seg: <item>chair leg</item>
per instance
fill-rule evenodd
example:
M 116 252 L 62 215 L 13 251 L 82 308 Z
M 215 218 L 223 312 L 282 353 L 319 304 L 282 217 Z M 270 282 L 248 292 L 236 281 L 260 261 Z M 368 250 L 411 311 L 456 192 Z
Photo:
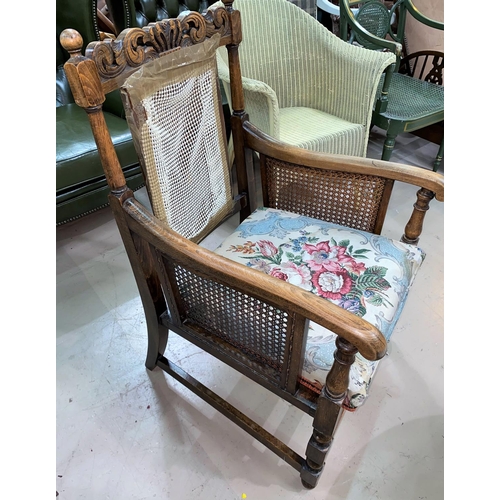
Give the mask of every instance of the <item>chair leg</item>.
M 341 337 L 337 337 L 336 343 L 337 349 L 334 355 L 335 362 L 327 376 L 325 384 L 319 397 L 313 423 L 313 432 L 306 449 L 306 460 L 302 468 L 300 475 L 303 486 L 309 489 L 314 488 L 317 484 L 324 468 L 325 460 L 333 442 L 334 433 L 337 428 L 344 411 L 342 404 L 348 388 L 350 367 L 354 361 L 357 350 L 354 346 Z
M 440 166 L 443 158 L 444 152 L 444 138 L 443 138 L 440 145 L 436 158 L 433 165 L 433 171 L 436 172 Z
M 395 144 L 396 135 L 391 134 L 387 134 L 386 137 L 383 148 L 383 151 L 381 159 L 387 161 L 389 161 L 393 152 Z
M 148 370 L 153 370 L 156 366 L 159 355 L 163 355 L 166 349 L 168 338 L 168 329 L 157 323 L 150 326 L 148 323 L 148 345 L 145 365 Z
M 345 410 L 323 390 L 318 400 L 318 404 L 315 418 L 313 424 L 313 433 L 308 443 L 306 450 L 306 461 L 302 468 L 300 475 L 303 486 L 308 489 L 312 489 L 316 486 L 323 471 L 326 457 L 333 443 L 333 434 Z

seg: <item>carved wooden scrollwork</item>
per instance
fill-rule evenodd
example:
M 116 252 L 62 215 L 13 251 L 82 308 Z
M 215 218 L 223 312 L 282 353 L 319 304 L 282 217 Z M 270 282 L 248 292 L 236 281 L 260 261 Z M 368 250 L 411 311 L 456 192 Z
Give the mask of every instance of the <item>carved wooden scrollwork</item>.
M 432 60 L 432 68 L 425 77 L 425 81 L 427 81 L 439 85 L 443 85 L 443 80 L 444 58 L 440 58 L 439 56 L 434 56 Z
M 163 20 L 155 23 L 151 23 L 143 28 L 132 28 L 125 30 L 115 39 L 109 39 L 90 43 L 86 50 L 86 56 L 95 62 L 100 77 L 104 79 L 116 77 L 128 68 L 136 68 L 145 62 L 173 49 L 199 43 L 218 33 L 223 37 L 230 34 L 230 23 L 229 16 L 225 8 L 220 7 L 202 14 L 194 11 L 187 11 L 182 13 L 176 18 Z
M 217 33 L 221 33 L 221 37 L 228 32 L 229 22 L 229 18 L 228 11 L 222 8 L 218 8 L 213 10 L 208 10 L 205 16 L 207 21 L 206 25 L 207 29 L 207 37 L 210 37 Z
M 399 72 L 437 85 L 443 85 L 444 59 L 444 53 L 437 51 L 420 51 L 411 54 L 401 60 Z

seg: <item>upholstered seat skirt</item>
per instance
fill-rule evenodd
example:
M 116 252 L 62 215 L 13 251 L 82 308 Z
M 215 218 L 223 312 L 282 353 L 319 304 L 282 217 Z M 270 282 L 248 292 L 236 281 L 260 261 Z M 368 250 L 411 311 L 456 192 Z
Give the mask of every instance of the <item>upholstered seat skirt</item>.
M 248 218 L 214 251 L 218 254 L 298 286 L 362 317 L 378 328 L 388 341 L 406 300 L 409 289 L 425 257 L 425 253 L 417 247 L 366 232 L 275 209 L 263 208 L 257 210 Z M 319 392 L 333 363 L 336 334 L 312 322 L 309 326 L 306 351 L 301 383 Z M 350 383 L 344 406 L 347 410 L 354 410 L 364 402 L 373 376 L 379 363 L 367 360 L 358 353 L 350 372 Z
M 280 141 L 310 150 L 332 154 L 339 154 L 357 156 L 364 156 L 364 145 L 366 130 L 363 125 L 349 122 L 333 115 L 319 110 L 305 107 L 289 107 L 280 109 L 279 119 L 280 125 Z

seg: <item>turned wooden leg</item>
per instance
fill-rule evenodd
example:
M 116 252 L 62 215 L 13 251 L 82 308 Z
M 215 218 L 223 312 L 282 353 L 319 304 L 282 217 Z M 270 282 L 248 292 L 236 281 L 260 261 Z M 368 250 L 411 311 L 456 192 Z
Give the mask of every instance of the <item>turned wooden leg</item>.
M 354 346 L 341 337 L 337 337 L 336 343 L 337 349 L 334 355 L 334 363 L 327 376 L 325 384 L 319 397 L 313 424 L 313 432 L 306 449 L 306 461 L 300 475 L 303 486 L 310 489 L 315 487 L 323 470 L 326 456 L 333 442 L 333 436 L 344 410 L 341 406 L 347 392 L 349 381 L 349 373 L 350 367 L 354 361 L 357 350 Z
M 387 134 L 386 137 L 383 148 L 383 151 L 381 159 L 387 161 L 389 161 L 393 152 L 395 144 L 396 135 L 391 134 Z
M 442 140 L 439 148 L 438 153 L 434 162 L 433 167 L 433 171 L 436 172 L 441 164 L 443 158 L 444 152 L 444 137 L 443 140 Z
M 432 191 L 422 188 L 417 193 L 417 200 L 415 204 L 413 212 L 405 228 L 405 232 L 401 238 L 402 242 L 408 243 L 416 245 L 419 241 L 419 237 L 422 231 L 425 214 L 429 208 L 429 204 L 435 195 Z

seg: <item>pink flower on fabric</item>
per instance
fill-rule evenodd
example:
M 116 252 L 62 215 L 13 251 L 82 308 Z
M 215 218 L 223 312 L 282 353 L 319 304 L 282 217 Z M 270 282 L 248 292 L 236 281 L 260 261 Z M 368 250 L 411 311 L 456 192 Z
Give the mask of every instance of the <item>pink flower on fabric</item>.
M 342 246 L 334 246 L 330 247 L 331 259 L 335 260 L 341 263 L 350 262 L 354 260 L 348 255 L 346 255 L 346 248 Z
M 308 291 L 312 291 L 311 273 L 308 267 L 304 265 L 300 265 L 290 262 L 285 262 L 279 267 L 274 268 L 267 274 L 282 280 L 304 289 Z
M 337 300 L 350 291 L 352 286 L 352 281 L 347 272 L 338 265 L 335 270 L 333 265 L 328 269 L 324 269 L 313 274 L 312 278 L 312 282 L 316 288 L 319 295 L 333 300 Z
M 285 281 L 287 281 L 288 275 L 284 273 L 277 267 L 275 268 L 274 268 L 270 271 L 269 275 L 282 280 Z
M 335 272 L 339 263 L 346 269 L 357 275 L 359 275 L 366 270 L 365 264 L 358 262 L 350 256 L 346 254 L 346 248 L 342 246 L 330 246 L 327 241 L 324 241 L 317 244 L 318 245 L 305 244 L 304 248 L 311 257 L 307 262 L 311 269 L 315 271 L 319 271 L 323 268 Z
M 271 257 L 275 256 L 278 252 L 278 250 L 274 244 L 270 241 L 266 240 L 261 240 L 257 242 L 257 244 L 261 253 L 264 257 Z
M 314 253 L 322 253 L 329 254 L 330 250 L 330 246 L 326 240 L 315 245 L 309 244 L 304 244 L 304 249 L 311 255 Z
M 311 274 L 310 269 L 305 265 L 298 265 L 294 263 L 290 262 L 286 262 L 281 265 L 282 272 L 286 273 L 288 282 L 308 291 L 312 291 Z
M 324 265 L 330 263 L 330 247 L 327 241 L 323 241 L 315 245 L 308 244 L 304 244 L 304 250 L 312 257 L 307 262 L 311 269 L 317 271 L 321 269 Z
M 360 275 L 366 270 L 366 268 L 365 264 L 361 262 L 357 262 L 357 261 L 349 257 L 349 261 L 343 262 L 342 265 L 345 269 L 359 276 Z

